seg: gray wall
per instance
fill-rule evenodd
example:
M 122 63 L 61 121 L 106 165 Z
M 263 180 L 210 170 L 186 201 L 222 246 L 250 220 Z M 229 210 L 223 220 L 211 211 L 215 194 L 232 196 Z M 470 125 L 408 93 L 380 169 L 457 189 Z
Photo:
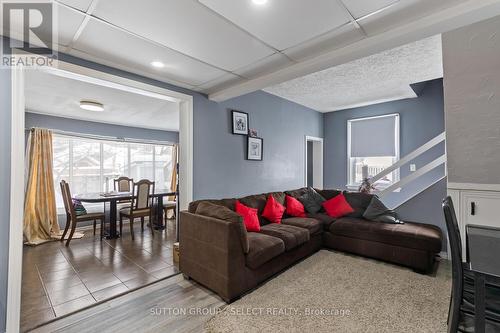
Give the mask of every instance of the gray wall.
M 325 152 L 324 164 L 325 168 L 324 184 L 326 188 L 345 188 L 347 181 L 347 121 L 351 119 L 396 113 L 400 114 L 400 156 L 403 157 L 431 139 L 444 131 L 443 90 L 442 79 L 429 81 L 421 91 L 418 98 L 407 99 L 328 113 L 324 114 Z M 417 168 L 424 165 L 444 152 L 444 145 L 441 145 L 421 159 L 416 160 Z M 408 168 L 402 168 L 401 178 L 410 173 Z M 376 133 L 367 133 L 367 135 L 376 135 Z
M 65 118 L 32 113 L 28 112 L 26 113 L 25 124 L 25 128 L 37 127 L 61 130 L 64 131 L 103 136 L 149 140 L 166 141 L 174 143 L 178 143 L 178 132 L 155 130 L 124 126 L 101 123 Z
M 324 179 L 325 188 L 338 188 L 345 189 L 347 182 L 347 121 L 350 119 L 388 114 L 399 113 L 400 117 L 400 155 L 403 157 L 431 139 L 444 131 L 444 116 L 442 79 L 438 79 L 419 84 L 414 87 L 419 97 L 345 110 L 327 113 L 324 116 L 325 151 L 324 168 L 325 172 Z M 383 198 L 384 203 L 392 208 L 396 207 L 439 179 L 444 175 L 444 166 L 440 166 L 417 181 L 411 183 L 398 193 L 390 194 Z M 444 144 L 440 144 L 409 163 L 415 163 L 418 169 L 443 154 L 445 149 Z M 422 210 L 418 221 L 437 225 L 441 227 L 445 224 L 442 215 L 434 210 Z M 442 198 L 436 201 L 436 197 L 423 195 L 421 200 L 426 200 L 429 207 L 440 203 Z M 401 168 L 401 179 L 410 173 L 408 164 Z M 401 219 L 415 219 L 414 215 L 405 216 L 406 210 L 401 210 Z M 439 182 L 437 186 L 447 187 L 444 183 Z M 368 133 L 368 135 L 376 135 L 376 133 Z
M 446 127 L 447 133 L 448 175 L 449 182 L 491 184 L 500 184 L 500 43 L 499 39 L 500 23 L 500 17 L 491 19 L 468 26 L 443 34 L 443 47 Z
M 7 290 L 8 272 L 9 237 L 10 205 L 10 165 L 11 125 L 11 73 L 9 69 L 0 69 L 0 161 L 2 161 L 0 169 L 0 240 L 0 332 L 5 332 Z M 8 43 L 2 37 L 0 43 Z M 17 185 L 22 186 L 22 184 Z

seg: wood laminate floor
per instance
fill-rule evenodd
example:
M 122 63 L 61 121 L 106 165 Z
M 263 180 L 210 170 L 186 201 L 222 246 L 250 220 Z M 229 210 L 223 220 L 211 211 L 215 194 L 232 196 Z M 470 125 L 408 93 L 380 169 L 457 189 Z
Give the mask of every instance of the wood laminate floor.
M 32 331 L 38 333 L 92 333 L 96 332 L 103 333 L 170 333 L 203 332 L 206 321 L 211 318 L 214 313 L 226 304 L 218 296 L 190 280 L 186 280 L 180 274 L 108 301 L 38 328 Z
M 151 238 L 151 231 L 147 228 L 141 233 L 139 222 L 135 224 L 135 238 L 133 242 L 126 225 L 123 237 L 115 240 L 100 239 L 99 232 L 94 236 L 92 230 L 85 231 L 83 239 L 73 239 L 68 248 L 60 241 L 49 242 L 35 247 L 23 246 L 23 270 L 21 316 L 21 331 L 24 332 L 56 318 L 76 311 L 178 273 L 178 269 L 173 262 L 172 248 L 175 238 L 175 221 L 169 219 L 167 231 L 155 231 L 155 236 Z

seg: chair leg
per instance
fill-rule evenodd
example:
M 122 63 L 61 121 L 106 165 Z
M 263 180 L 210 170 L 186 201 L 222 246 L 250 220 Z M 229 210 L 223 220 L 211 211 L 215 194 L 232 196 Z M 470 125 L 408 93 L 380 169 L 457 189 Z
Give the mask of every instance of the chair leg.
M 152 221 L 152 214 L 150 214 L 149 217 L 149 224 L 152 236 L 153 239 L 154 237 L 154 229 Z
M 130 223 L 129 221 L 131 235 L 132 239 L 133 241 L 134 239 L 134 235 L 133 224 L 134 218 L 132 217 L 130 217 Z
M 141 217 L 141 230 L 144 231 L 144 217 Z
M 71 223 L 71 219 L 69 215 L 67 213 L 67 218 L 65 228 L 61 238 L 60 241 L 64 241 L 64 239 L 69 229 Z
M 96 225 L 97 221 L 95 219 L 93 222 L 93 234 L 95 237 L 96 233 Z
M 101 219 L 100 228 L 100 238 L 102 241 L 104 234 L 104 230 L 103 232 L 104 228 L 104 219 Z
M 120 214 L 119 224 L 120 236 L 124 235 L 123 234 L 122 230 L 123 228 L 123 216 Z
M 68 237 L 68 239 L 65 245 L 65 246 L 69 246 L 69 244 L 72 238 L 76 228 L 76 221 L 72 221 L 72 224 L 70 233 Z

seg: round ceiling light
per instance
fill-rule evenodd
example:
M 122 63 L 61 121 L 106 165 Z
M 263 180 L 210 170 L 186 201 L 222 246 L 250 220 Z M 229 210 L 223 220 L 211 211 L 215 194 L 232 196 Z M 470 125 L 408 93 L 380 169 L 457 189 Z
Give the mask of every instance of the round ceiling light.
M 253 3 L 257 5 L 263 5 L 267 3 L 269 1 L 267 0 L 252 0 Z
M 156 68 L 161 68 L 165 67 L 165 64 L 159 61 L 153 61 L 152 63 L 151 61 L 151 66 L 155 67 Z
M 81 102 L 80 100 L 80 108 L 90 111 L 96 111 L 101 112 L 99 111 L 104 111 L 104 105 L 101 103 L 93 101 L 86 100 L 82 100 Z

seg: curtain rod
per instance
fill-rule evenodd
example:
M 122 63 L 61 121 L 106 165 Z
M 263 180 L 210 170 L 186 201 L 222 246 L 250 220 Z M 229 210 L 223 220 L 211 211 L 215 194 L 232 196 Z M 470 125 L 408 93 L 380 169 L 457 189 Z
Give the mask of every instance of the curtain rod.
M 82 133 L 66 131 L 55 129 L 47 129 L 53 132 L 52 133 L 64 136 L 76 137 L 89 139 L 110 141 L 130 143 L 156 144 L 163 145 L 175 145 L 178 143 L 168 141 L 152 140 L 141 139 L 131 138 L 125 138 L 106 136 L 97 135 Z M 25 128 L 26 131 L 31 131 L 38 127 L 32 127 L 30 128 Z

